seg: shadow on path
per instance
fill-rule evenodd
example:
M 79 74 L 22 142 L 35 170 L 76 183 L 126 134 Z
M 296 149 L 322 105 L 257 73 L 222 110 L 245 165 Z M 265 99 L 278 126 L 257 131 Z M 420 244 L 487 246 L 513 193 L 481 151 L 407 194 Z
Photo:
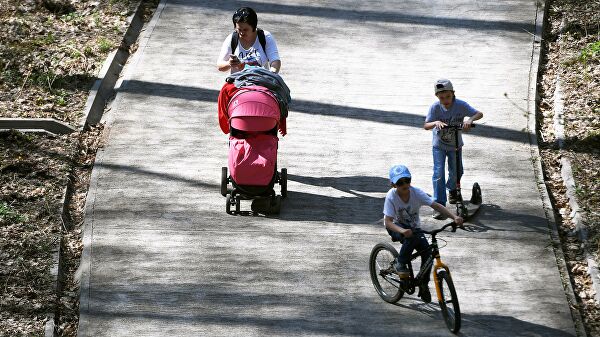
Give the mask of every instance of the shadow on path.
M 548 223 L 546 218 L 534 215 L 512 211 L 504 209 L 499 206 L 494 204 L 484 203 L 476 215 L 469 219 L 465 226 L 465 231 L 475 233 L 498 232 L 535 232 L 547 234 L 549 230 Z M 487 225 L 485 221 L 489 219 L 498 225 L 497 226 Z M 454 204 L 448 207 L 453 211 Z M 519 229 L 514 227 L 516 225 L 522 227 Z
M 293 100 L 289 107 L 291 112 L 299 112 L 308 114 L 346 118 L 380 123 L 422 128 L 425 119 L 424 115 L 410 113 L 351 107 L 303 100 Z M 193 101 L 215 102 L 215 111 L 205 112 L 217 114 L 216 103 L 219 91 L 210 89 L 168 84 L 157 83 L 134 80 L 130 80 L 122 87 L 121 92 L 154 96 L 168 97 Z M 525 143 L 529 143 L 528 132 L 513 130 L 501 127 L 480 124 L 469 133 L 476 136 Z
M 149 170 L 136 167 L 129 165 L 124 165 L 105 163 L 98 163 L 94 165 L 98 168 L 105 168 L 114 171 L 124 171 L 133 173 L 138 175 L 145 176 L 155 177 L 161 180 L 182 182 L 196 187 L 213 188 L 217 191 L 220 185 L 208 183 L 171 174 L 166 173 L 156 172 Z
M 306 6 L 276 3 L 266 3 L 254 1 L 244 1 L 243 5 L 253 7 L 258 13 L 268 13 L 282 15 L 291 15 L 313 17 L 336 20 L 346 20 L 362 22 L 378 22 L 399 23 L 408 24 L 416 26 L 434 26 L 457 29 L 469 29 L 491 31 L 534 32 L 534 27 L 533 22 L 527 23 L 508 21 L 471 19 L 428 16 L 388 11 L 358 10 L 343 8 L 337 8 L 318 6 Z M 194 6 L 229 12 L 242 5 L 242 3 L 237 1 L 229 1 L 214 0 L 210 1 L 205 1 L 185 2 L 186 5 Z
M 554 336 L 559 337 L 575 336 L 561 330 L 534 323 L 523 321 L 511 316 L 484 314 L 468 314 L 462 313 L 462 326 L 458 336 L 464 336 L 483 337 L 490 336 L 538 337 L 552 337 Z M 434 297 L 432 303 L 426 304 L 416 297 L 403 298 L 395 305 L 405 310 L 415 311 L 431 319 L 438 319 L 443 322 L 443 318 L 439 306 L 436 302 L 435 293 L 433 293 Z M 431 283 L 429 287 L 433 287 Z
M 238 264 L 232 262 L 235 246 L 214 246 L 205 252 L 207 261 L 213 261 L 212 267 L 221 266 L 215 269 L 202 269 L 192 264 L 187 272 L 198 273 L 197 281 L 190 283 L 146 283 L 128 282 L 108 288 L 94 288 L 97 303 L 85 313 L 111 326 L 125 320 L 159 321 L 160 326 L 178 326 L 191 323 L 197 326 L 213 325 L 225 325 L 231 328 L 258 329 L 288 335 L 297 332 L 328 335 L 337 334 L 360 336 L 396 336 L 408 331 L 411 336 L 452 336 L 445 328 L 438 304 L 425 304 L 413 297 L 405 297 L 394 307 L 380 300 L 374 292 L 371 296 L 344 293 L 345 289 L 333 285 L 328 293 L 287 292 L 279 288 L 282 281 L 301 284 L 300 288 L 310 287 L 309 283 L 325 275 L 302 279 L 300 275 L 310 275 L 310 272 L 277 268 L 267 259 L 252 259 L 252 263 L 245 265 L 247 273 L 239 273 L 233 270 Z M 512 316 L 463 313 L 460 336 L 486 337 L 506 336 L 529 337 L 533 336 L 556 337 L 573 336 L 558 329 L 523 321 Z M 157 258 L 166 263 L 160 273 L 166 276 L 176 274 L 181 262 L 177 260 L 170 261 L 155 252 L 142 252 L 138 246 L 116 247 L 99 246 L 100 250 L 121 258 L 140 260 Z M 265 293 L 252 290 L 252 283 L 258 281 L 279 284 L 276 291 Z M 397 329 L 391 330 L 387 324 L 391 311 L 397 310 L 398 318 Z M 267 308 L 287 307 L 287 314 L 281 315 L 268 314 Z M 262 275 L 261 281 L 250 279 L 258 274 Z M 414 325 L 417 320 L 426 325 L 418 328 Z M 369 324 L 365 324 L 365 317 L 371 318 Z M 125 280 L 133 276 L 125 272 Z M 334 270 L 323 270 L 326 274 Z
M 277 218 L 288 221 L 326 221 L 347 224 L 381 225 L 383 201 L 384 197 L 373 197 L 365 193 L 385 193 L 389 189 L 387 179 L 379 177 L 363 176 L 329 177 L 308 177 L 290 174 L 287 179 L 300 183 L 313 186 L 323 187 L 322 191 L 327 194 L 327 187 L 353 195 L 346 197 L 338 197 L 302 192 L 288 191 L 288 198 L 284 200 L 281 213 Z

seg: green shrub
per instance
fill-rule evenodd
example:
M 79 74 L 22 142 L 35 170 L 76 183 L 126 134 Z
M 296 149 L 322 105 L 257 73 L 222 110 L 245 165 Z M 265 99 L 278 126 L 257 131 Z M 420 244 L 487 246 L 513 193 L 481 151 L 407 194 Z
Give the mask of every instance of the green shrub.
M 581 52 L 579 59 L 582 62 L 586 63 L 589 61 L 596 61 L 600 59 L 600 41 L 596 41 L 587 45 Z

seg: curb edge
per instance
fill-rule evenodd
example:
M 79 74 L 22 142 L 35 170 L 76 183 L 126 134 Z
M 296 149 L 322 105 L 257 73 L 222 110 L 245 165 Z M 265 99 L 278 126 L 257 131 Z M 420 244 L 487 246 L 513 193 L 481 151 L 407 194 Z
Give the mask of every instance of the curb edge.
M 548 0 L 538 0 L 536 4 L 535 32 L 534 36 L 529 75 L 527 127 L 529 138 L 532 164 L 538 189 L 548 224 L 550 238 L 555 255 L 557 266 L 571 313 L 576 334 L 580 337 L 588 337 L 583 323 L 583 319 L 579 310 L 572 304 L 577 303 L 573 287 L 570 280 L 564 253 L 562 249 L 556 220 L 553 209 L 546 186 L 544 182 L 542 165 L 537 138 L 537 113 L 539 98 L 538 86 L 540 75 L 540 63 L 542 55 L 542 38 L 546 22 L 545 18 L 548 10 Z

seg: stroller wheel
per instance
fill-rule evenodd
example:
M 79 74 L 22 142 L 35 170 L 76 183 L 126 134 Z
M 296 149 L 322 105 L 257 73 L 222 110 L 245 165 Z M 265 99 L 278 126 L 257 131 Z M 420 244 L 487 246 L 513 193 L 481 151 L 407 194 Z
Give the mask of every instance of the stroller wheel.
M 235 212 L 238 213 L 240 212 L 240 207 L 241 201 L 240 203 L 241 198 L 238 196 L 236 196 L 235 199 Z
M 281 204 L 282 196 L 276 196 L 270 200 L 270 209 L 269 213 L 272 214 L 279 214 L 281 209 Z
M 228 171 L 227 167 L 222 167 L 221 184 L 220 189 L 222 196 L 226 196 L 228 191 L 227 192 L 228 178 Z
M 281 170 L 280 183 L 279 181 L 281 188 L 281 196 L 284 198 L 288 197 L 287 196 L 287 170 L 286 168 L 282 168 Z
M 226 200 L 226 213 L 228 214 L 232 214 L 231 209 L 231 196 L 229 195 L 227 195 Z

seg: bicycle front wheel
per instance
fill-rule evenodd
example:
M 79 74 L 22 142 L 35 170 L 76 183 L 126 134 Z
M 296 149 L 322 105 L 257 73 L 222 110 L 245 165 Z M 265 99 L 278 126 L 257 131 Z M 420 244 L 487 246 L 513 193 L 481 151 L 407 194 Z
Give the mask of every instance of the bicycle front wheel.
M 456 292 L 452 281 L 449 275 L 446 271 L 440 271 L 438 274 L 438 286 L 441 292 L 442 298 L 438 300 L 445 321 L 448 328 L 451 332 L 456 334 L 460 330 L 461 324 L 461 316 L 459 304 Z
M 378 243 L 372 250 L 369 263 L 371 280 L 379 296 L 385 301 L 389 303 L 394 303 L 401 299 L 404 293 L 400 288 L 400 280 L 393 267 L 393 264 L 398 253 L 394 247 L 386 243 Z

